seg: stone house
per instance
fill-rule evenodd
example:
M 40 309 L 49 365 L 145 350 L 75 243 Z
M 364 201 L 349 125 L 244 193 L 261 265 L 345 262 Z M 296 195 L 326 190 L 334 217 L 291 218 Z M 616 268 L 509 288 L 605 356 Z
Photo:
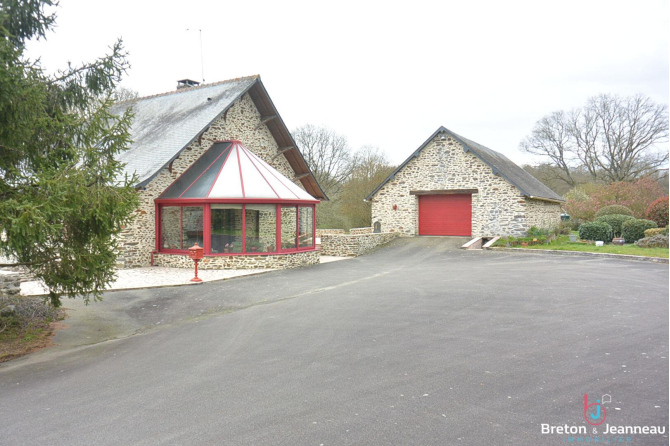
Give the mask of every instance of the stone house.
M 406 160 L 365 199 L 372 205 L 372 223 L 385 232 L 398 232 L 406 236 L 419 235 L 483 236 L 508 235 L 523 236 L 532 225 L 539 228 L 552 228 L 559 224 L 563 198 L 501 154 L 460 136 L 441 126 Z
M 188 80 L 180 81 L 176 91 L 114 104 L 112 112 L 119 115 L 131 107 L 134 115 L 130 131 L 132 142 L 129 149 L 117 158 L 126 165 L 124 174 L 135 175 L 140 205 L 131 224 L 125 228 L 118 242 L 120 267 L 135 267 L 152 265 L 193 267 L 187 249 L 197 242 L 203 248 L 205 257 L 200 263 L 200 268 L 283 268 L 316 263 L 320 257 L 315 245 L 315 208 L 319 200 L 327 199 L 311 172 L 258 76 L 252 76 L 203 85 Z

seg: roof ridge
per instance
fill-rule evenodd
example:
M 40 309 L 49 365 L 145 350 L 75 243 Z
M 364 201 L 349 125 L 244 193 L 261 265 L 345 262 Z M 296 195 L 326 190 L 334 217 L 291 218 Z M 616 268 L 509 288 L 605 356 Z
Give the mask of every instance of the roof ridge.
M 219 81 L 211 83 L 201 84 L 196 86 L 174 90 L 166 92 L 156 94 L 152 95 L 144 96 L 115 103 L 115 105 L 118 104 L 130 103 L 153 98 L 167 96 L 180 93 L 221 85 L 227 83 L 240 81 L 254 79 L 260 79 L 260 75 L 256 74 L 257 75 L 252 75 Z

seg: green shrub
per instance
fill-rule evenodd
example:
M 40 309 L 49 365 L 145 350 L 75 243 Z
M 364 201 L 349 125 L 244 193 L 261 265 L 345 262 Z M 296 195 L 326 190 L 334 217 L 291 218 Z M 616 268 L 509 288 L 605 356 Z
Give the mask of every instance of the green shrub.
M 551 232 L 551 230 L 542 228 L 538 228 L 534 226 L 531 226 L 528 230 L 527 235 L 528 233 L 528 237 L 535 238 L 540 237 L 544 237 L 546 238 Z
M 644 237 L 644 231 L 648 229 L 655 228 L 658 226 L 654 221 L 643 219 L 632 219 L 634 220 L 629 220 L 623 223 L 622 228 L 622 236 L 627 243 L 633 243 L 640 239 Z
M 617 214 L 607 214 L 596 218 L 595 221 L 601 221 L 609 224 L 612 228 L 615 237 L 620 237 L 622 232 L 622 225 L 625 221 L 630 220 L 635 218 L 629 215 Z
M 579 237 L 586 240 L 611 242 L 613 236 L 613 232 L 612 228 L 607 222 L 600 221 L 583 223 L 579 228 Z
M 668 225 L 669 215 L 669 199 L 667 196 L 658 199 L 651 203 L 647 209 L 646 214 L 647 219 L 654 221 L 658 224 L 659 227 L 664 227 Z
M 667 232 L 667 228 L 652 228 L 644 231 L 644 236 L 645 238 L 650 237 L 661 234 L 662 235 L 668 235 Z
M 578 218 L 570 218 L 572 219 L 568 222 L 572 231 L 577 231 L 579 227 L 582 224 L 587 222 L 587 220 L 585 220 Z
M 658 234 L 651 237 L 646 237 L 639 240 L 635 242 L 635 245 L 640 247 L 647 248 L 669 248 L 669 237 L 666 235 Z
M 596 212 L 595 217 L 597 218 L 606 215 L 610 215 L 614 214 L 623 215 L 633 216 L 633 211 L 629 208 L 625 206 L 621 205 L 610 205 L 601 208 Z
M 569 235 L 572 230 L 572 226 L 570 221 L 561 221 L 558 226 L 554 229 L 553 233 L 557 235 Z

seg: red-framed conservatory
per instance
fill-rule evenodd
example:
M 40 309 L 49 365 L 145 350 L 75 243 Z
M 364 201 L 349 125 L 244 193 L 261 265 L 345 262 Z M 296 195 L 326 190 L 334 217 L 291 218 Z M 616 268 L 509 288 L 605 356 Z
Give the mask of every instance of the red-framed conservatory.
M 188 255 L 188 249 L 196 243 L 203 247 L 205 256 L 232 255 L 284 254 L 315 250 L 315 231 L 316 227 L 315 208 L 319 201 L 310 195 L 242 145 L 240 141 L 223 141 L 215 143 L 155 201 L 156 211 L 156 251 L 160 253 Z

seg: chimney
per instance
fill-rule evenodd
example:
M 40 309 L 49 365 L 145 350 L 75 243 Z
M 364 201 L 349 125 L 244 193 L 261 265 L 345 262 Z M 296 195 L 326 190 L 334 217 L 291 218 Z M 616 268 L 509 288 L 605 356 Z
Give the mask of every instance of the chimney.
M 184 79 L 182 80 L 178 80 L 177 89 L 178 90 L 198 86 L 199 82 L 192 80 L 188 79 Z

